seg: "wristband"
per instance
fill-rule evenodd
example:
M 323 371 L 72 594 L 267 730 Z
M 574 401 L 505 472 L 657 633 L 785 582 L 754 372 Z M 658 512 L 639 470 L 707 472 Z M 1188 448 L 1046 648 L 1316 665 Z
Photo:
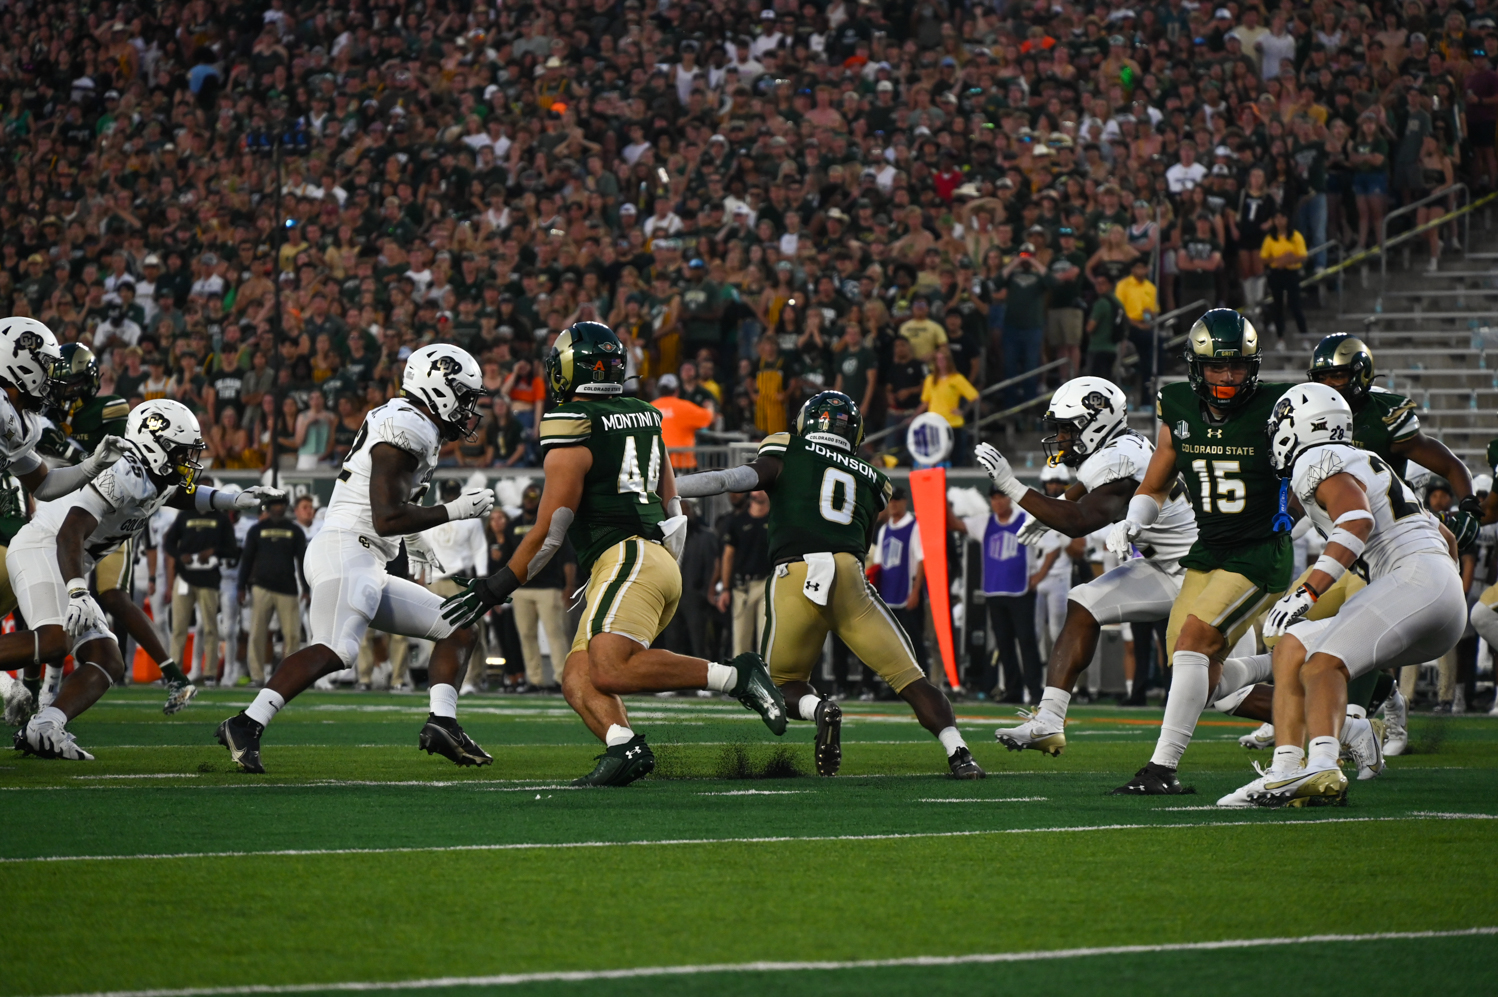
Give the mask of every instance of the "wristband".
M 1160 505 L 1153 497 L 1143 494 L 1136 494 L 1130 500 L 1125 518 L 1144 527 L 1152 525 L 1158 518 L 1160 510 Z
M 1355 558 L 1360 557 L 1365 549 L 1365 541 L 1343 528 L 1337 527 L 1328 538 L 1328 545 L 1335 543 L 1351 551 Z
M 65 583 L 70 596 L 75 594 L 80 591 L 86 594 L 88 590 L 87 580 L 81 577 L 76 577 Z
M 503 603 L 520 585 L 517 577 L 507 564 L 494 574 L 475 583 L 475 588 L 480 594 L 480 598 L 490 607 Z
M 1019 505 L 1026 495 L 1032 490 L 1016 477 L 1012 476 L 998 486 L 1002 492 L 1008 496 L 1015 505 Z
M 1330 576 L 1334 584 L 1344 574 L 1347 569 L 1341 562 L 1324 553 L 1318 557 L 1312 569 L 1321 571 Z

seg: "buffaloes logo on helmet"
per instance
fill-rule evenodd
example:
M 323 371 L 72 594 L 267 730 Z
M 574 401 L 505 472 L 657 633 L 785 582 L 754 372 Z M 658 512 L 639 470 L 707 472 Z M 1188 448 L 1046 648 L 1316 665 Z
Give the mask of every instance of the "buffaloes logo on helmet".
M 145 430 L 153 435 L 157 435 L 169 428 L 170 423 L 166 416 L 160 413 L 154 412 L 146 417 L 142 425 Z
M 42 348 L 43 342 L 42 337 L 33 330 L 25 329 L 15 339 L 13 349 L 13 355 L 18 357 L 23 352 L 33 352 Z
M 462 366 L 455 358 L 445 355 L 439 355 L 433 359 L 431 366 L 431 372 L 441 374 L 448 378 L 461 374 Z

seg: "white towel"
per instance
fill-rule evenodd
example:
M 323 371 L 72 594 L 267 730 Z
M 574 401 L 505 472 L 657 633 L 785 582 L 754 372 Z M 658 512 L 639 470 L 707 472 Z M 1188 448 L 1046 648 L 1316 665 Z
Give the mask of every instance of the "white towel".
M 836 571 L 836 563 L 833 553 L 823 552 L 806 554 L 803 559 L 807 566 L 806 580 L 803 586 L 803 594 L 816 605 L 826 606 L 830 596 Z
M 663 538 L 662 543 L 675 560 L 679 563 L 683 555 L 687 534 L 686 528 L 688 520 L 685 515 L 666 518 L 659 524 Z

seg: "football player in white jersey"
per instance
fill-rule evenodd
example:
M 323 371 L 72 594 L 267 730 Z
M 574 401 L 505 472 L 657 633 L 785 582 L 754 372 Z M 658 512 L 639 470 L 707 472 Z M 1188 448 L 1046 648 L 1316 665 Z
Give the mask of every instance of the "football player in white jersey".
M 164 504 L 183 509 L 257 508 L 264 498 L 281 494 L 278 490 L 256 486 L 236 496 L 195 485 L 204 444 L 196 417 L 184 404 L 171 400 L 154 400 L 137 407 L 128 417 L 123 458 L 83 489 L 63 499 L 39 505 L 32 520 L 17 533 L 8 552 L 8 565 L 22 613 L 32 630 L 6 636 L 6 645 L 22 645 L 26 655 L 57 665 L 71 652 L 78 667 L 62 684 L 54 703 L 38 711 L 16 736 L 14 745 L 24 752 L 48 758 L 92 760 L 64 726 L 98 700 L 125 672 L 120 647 L 85 579 L 99 561 L 133 538 Z
M 1272 464 L 1285 476 L 1313 524 L 1329 538 L 1306 581 L 1273 605 L 1264 628 L 1265 637 L 1281 637 L 1273 649 L 1275 751 L 1272 766 L 1243 788 L 1219 801 L 1219 805 L 1303 806 L 1345 803 L 1348 783 L 1338 764 L 1340 730 L 1346 717 L 1348 681 L 1375 670 L 1434 660 L 1454 647 L 1466 627 L 1466 605 L 1454 542 L 1380 456 L 1353 446 L 1353 415 L 1342 395 L 1326 385 L 1307 382 L 1282 394 L 1269 423 Z M 1335 616 L 1315 621 L 1303 619 L 1317 600 L 1360 557 L 1368 567 L 1369 585 L 1350 597 Z
M 220 725 L 217 736 L 241 771 L 263 773 L 259 744 L 264 728 L 285 703 L 326 674 L 354 666 L 367 629 L 435 641 L 430 664 L 430 715 L 418 737 L 419 748 L 442 755 L 461 766 L 490 764 L 493 759 L 462 730 L 456 719 L 457 685 L 476 640 L 473 630 L 457 628 L 442 619 L 442 598 L 416 582 L 388 576 L 385 563 L 397 556 L 403 536 L 413 569 L 441 568 L 420 533 L 443 523 L 486 516 L 495 502 L 492 489 L 467 492 L 450 502 L 429 506 L 417 504 L 427 491 L 444 441 L 457 440 L 469 433 L 479 400 L 485 396 L 479 365 L 467 352 L 444 343 L 416 349 L 409 357 L 402 378 L 402 395 L 369 412 L 344 462 L 321 529 L 308 546 L 304 564 L 310 592 L 310 644 L 287 658 L 248 708 Z
M 1047 497 L 1017 480 L 1008 462 L 992 445 L 980 444 L 974 453 L 997 487 L 1033 517 L 1020 532 L 1021 543 L 1038 544 L 1049 529 L 1073 538 L 1086 536 L 1125 517 L 1129 503 L 1144 476 L 1155 448 L 1149 440 L 1128 428 L 1126 395 L 1104 377 L 1084 376 L 1067 381 L 1054 394 L 1045 417 L 1055 432 L 1043 442 L 1051 461 L 1077 469 L 1077 479 L 1062 498 Z M 1037 708 L 1017 727 L 999 729 L 994 736 L 1011 750 L 1030 748 L 1055 756 L 1065 748 L 1064 722 L 1075 682 L 1093 658 L 1102 624 L 1154 622 L 1168 617 L 1185 575 L 1178 562 L 1191 548 L 1197 533 L 1192 509 L 1183 494 L 1173 493 L 1152 525 L 1134 542 L 1142 557 L 1131 559 L 1088 583 L 1070 589 L 1064 625 L 1047 661 L 1047 684 Z

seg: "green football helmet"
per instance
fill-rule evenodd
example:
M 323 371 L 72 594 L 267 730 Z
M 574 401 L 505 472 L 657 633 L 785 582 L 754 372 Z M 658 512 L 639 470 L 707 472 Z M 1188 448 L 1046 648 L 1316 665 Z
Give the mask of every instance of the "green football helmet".
M 804 403 L 795 421 L 795 433 L 802 438 L 852 452 L 862 443 L 864 432 L 863 420 L 856 404 L 847 394 L 833 390 L 827 390 L 814 395 Z
M 616 396 L 622 394 L 626 373 L 625 349 L 618 337 L 609 327 L 600 322 L 582 321 L 571 326 L 560 334 L 544 362 L 547 383 L 558 398 L 565 401 L 576 395 L 599 396 Z
M 1230 308 L 1217 308 L 1208 311 L 1193 325 L 1188 335 L 1186 354 L 1189 381 L 1195 393 L 1214 408 L 1225 411 L 1238 408 L 1247 403 L 1256 391 L 1262 358 L 1259 333 L 1245 316 Z M 1210 385 L 1204 374 L 1208 365 L 1240 365 L 1248 365 L 1248 375 L 1241 385 Z
M 78 342 L 61 345 L 61 359 L 53 364 L 50 373 L 50 401 L 65 409 L 74 402 L 92 398 L 99 392 L 101 381 L 101 372 L 99 363 L 93 351 Z
M 1372 386 L 1375 376 L 1374 362 L 1371 353 L 1361 340 L 1345 332 L 1325 336 L 1314 349 L 1307 373 L 1308 380 L 1323 382 L 1329 376 L 1346 373 L 1348 379 L 1346 384 L 1336 388 L 1352 406 L 1356 406 L 1365 398 Z

